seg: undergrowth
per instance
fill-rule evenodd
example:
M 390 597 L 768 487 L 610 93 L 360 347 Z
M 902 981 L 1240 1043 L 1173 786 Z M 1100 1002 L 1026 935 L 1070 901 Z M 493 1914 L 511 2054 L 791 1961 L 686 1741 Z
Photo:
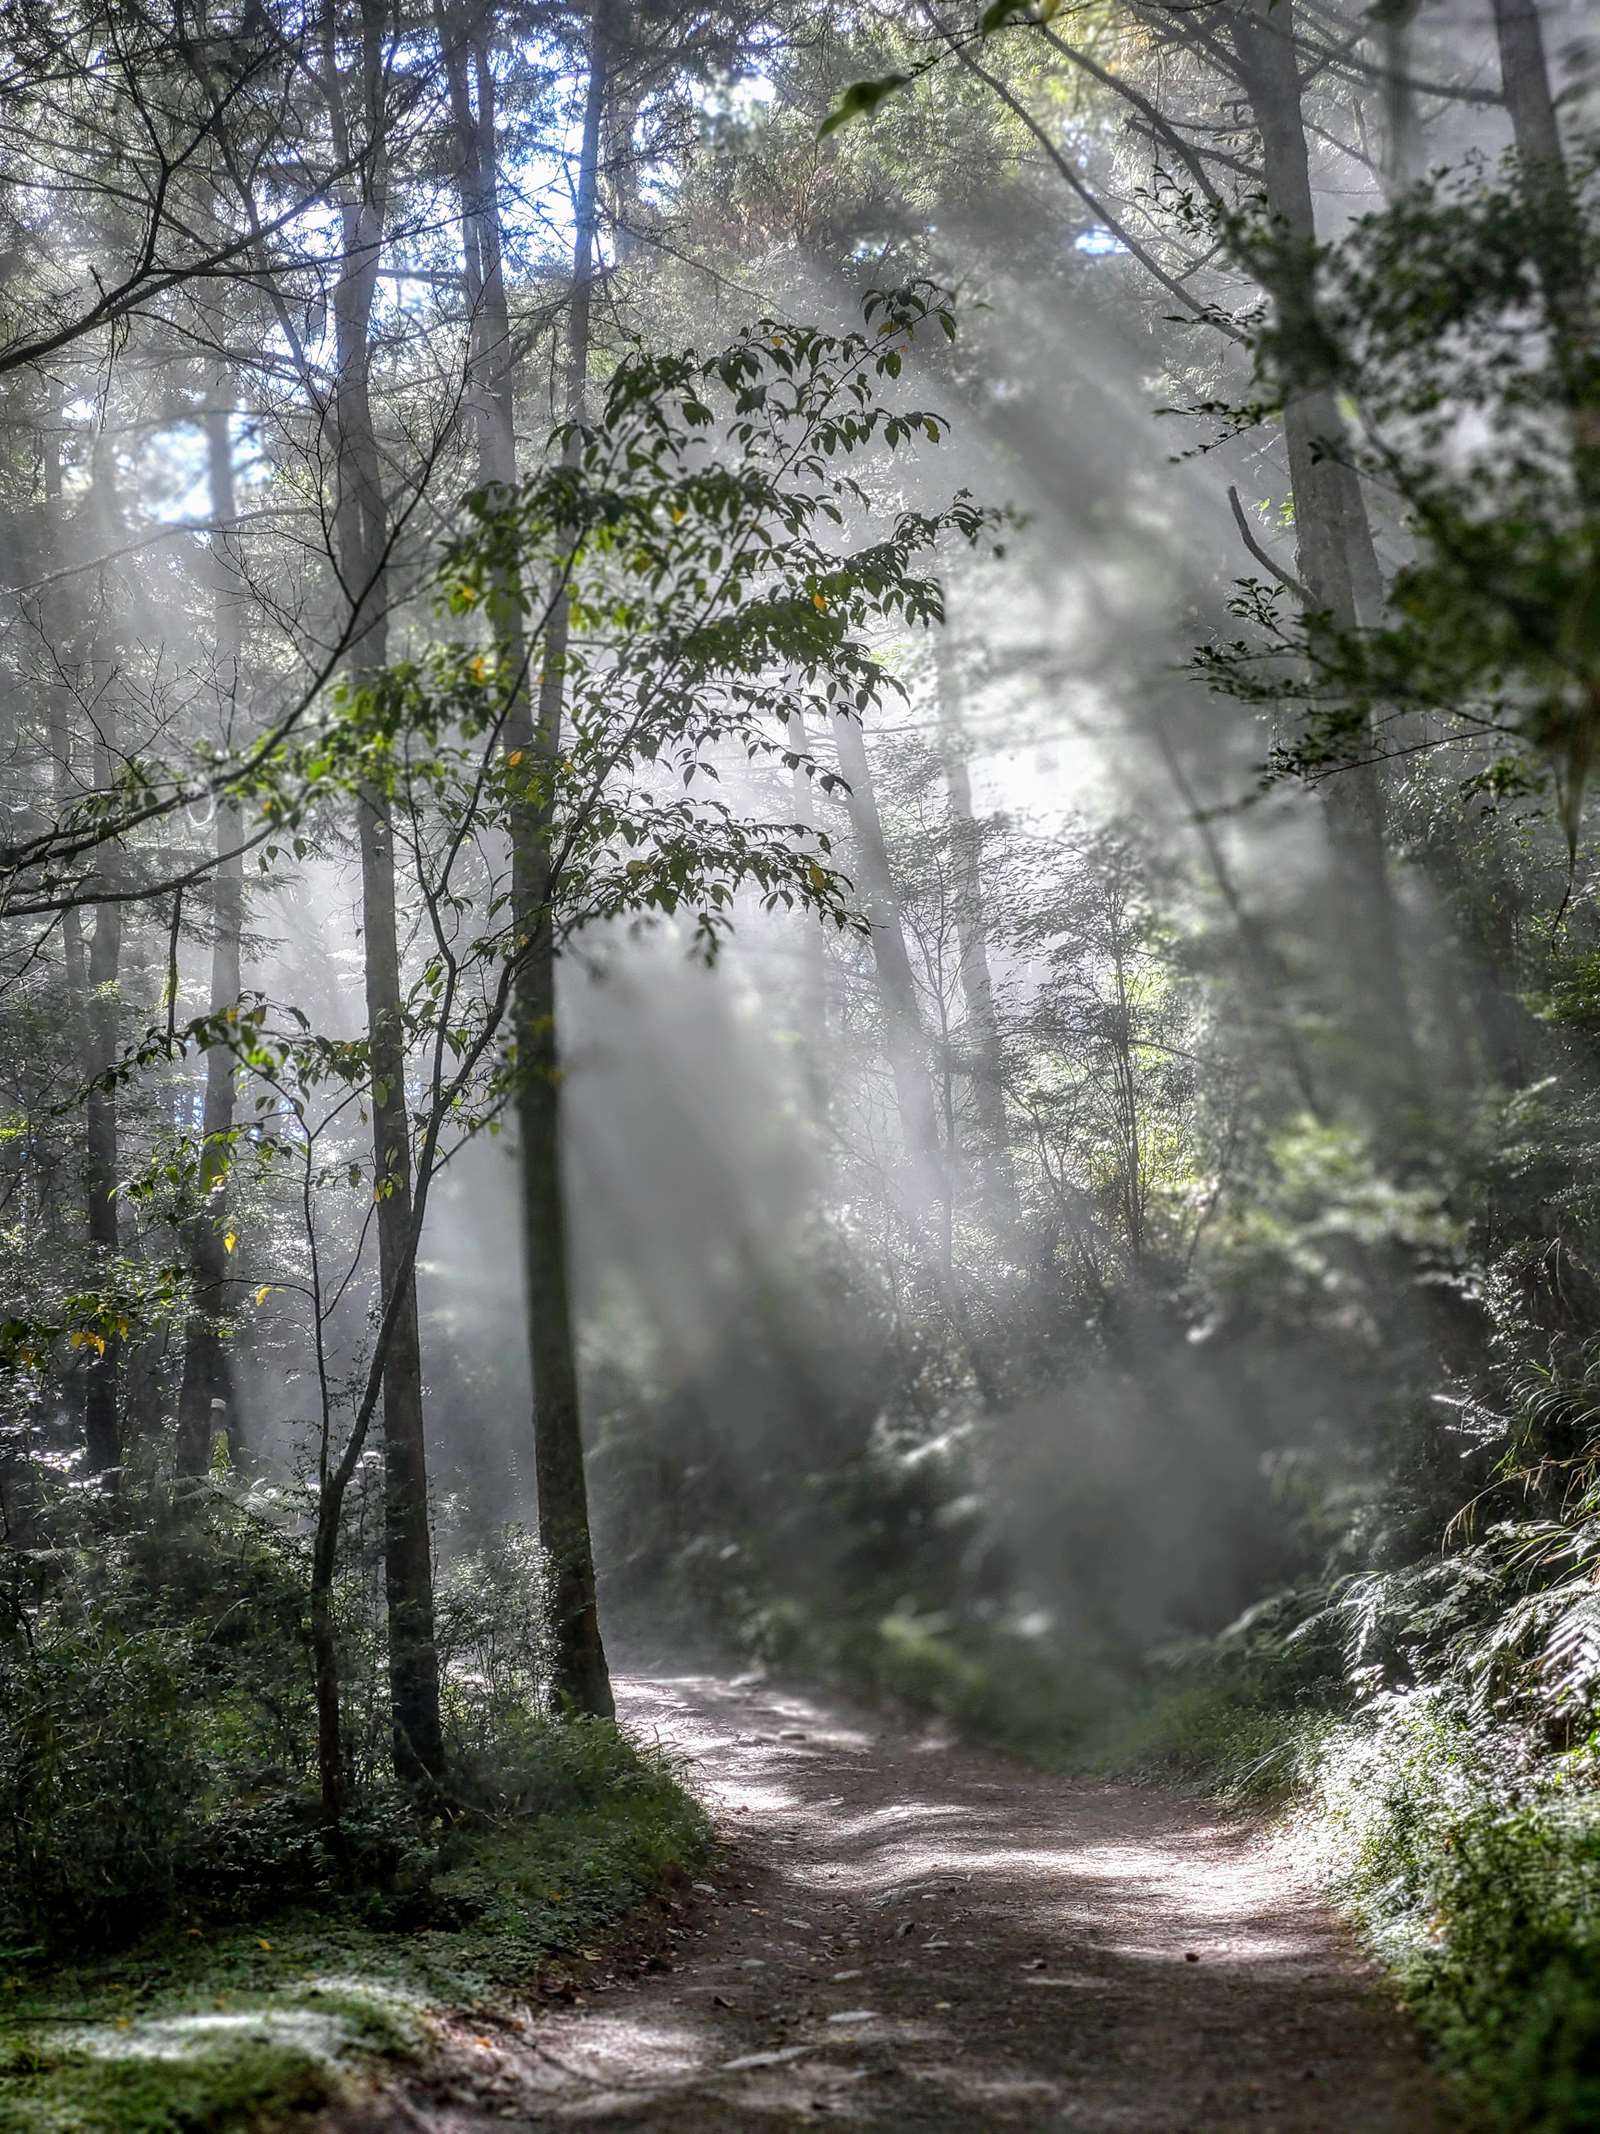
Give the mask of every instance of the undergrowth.
M 613 1947 L 644 1908 L 703 1858 L 710 1843 L 706 1818 L 663 1759 L 637 1749 L 607 1723 L 529 1721 L 504 1778 L 502 1811 L 418 1833 L 385 1886 L 341 1890 L 333 1878 L 316 1904 L 275 1911 L 259 1891 L 249 1912 L 228 1921 L 174 1922 L 109 1954 L 63 1965 L 35 1947 L 0 1948 L 0 2134 L 217 2134 L 276 2121 L 332 2101 L 363 2068 L 424 2053 L 432 2008 L 493 2010 L 498 1998 Z
M 1497 1716 L 1450 1678 L 1377 1687 L 1355 1702 L 1334 1676 L 1319 1686 L 1285 1665 L 1284 1637 L 1249 1627 L 1175 1659 L 1078 1746 L 1071 1760 L 1082 1768 L 1187 1783 L 1223 1800 L 1272 1814 L 1275 1840 L 1322 1883 L 1387 1969 L 1480 2123 L 1513 2134 L 1556 2134 L 1600 2124 L 1600 1733 L 1558 1750 L 1524 1717 Z

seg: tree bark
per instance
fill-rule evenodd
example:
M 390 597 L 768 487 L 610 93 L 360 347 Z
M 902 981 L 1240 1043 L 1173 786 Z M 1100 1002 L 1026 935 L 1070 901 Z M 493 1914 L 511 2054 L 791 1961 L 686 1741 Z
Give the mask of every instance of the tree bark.
M 407 1247 L 412 1215 L 412 1174 L 392 822 L 387 794 L 370 785 L 357 800 L 380 1292 L 384 1307 L 400 1292 L 383 1367 L 385 1486 L 385 1566 L 394 1769 L 403 1782 L 422 1785 L 442 1779 L 444 1762 L 434 1610 L 420 1347 L 414 1269 Z M 349 681 L 356 690 L 387 663 L 389 518 L 370 403 L 370 318 L 384 239 L 383 51 L 388 11 L 382 0 L 362 0 L 362 113 L 368 147 L 359 197 L 342 203 L 343 259 L 333 301 L 337 366 L 334 400 L 337 451 L 334 532 L 344 592 L 354 611 Z
M 947 792 L 956 870 L 956 916 L 960 980 L 966 1013 L 968 1065 L 983 1151 L 982 1168 L 993 1215 L 1007 1231 L 1017 1227 L 1018 1210 L 1005 1101 L 1005 1069 L 989 959 L 982 875 L 981 832 L 974 813 L 971 784 L 962 731 L 956 656 L 948 620 L 935 639 L 939 745 Z
M 799 997 L 799 1041 L 803 1051 L 803 1076 L 807 1101 L 813 1122 L 823 1122 L 827 1113 L 828 1089 L 825 1061 L 828 1017 L 827 969 L 822 931 L 815 923 L 804 926 L 801 946 L 802 966 Z M 802 762 L 791 775 L 795 824 L 807 834 L 807 843 L 815 842 L 815 787 Z M 803 759 L 811 753 L 802 713 L 791 709 L 786 726 L 790 752 Z
M 1379 619 L 1385 592 L 1358 474 L 1350 461 L 1348 437 L 1321 360 L 1315 284 L 1315 209 L 1289 6 L 1279 0 L 1248 0 L 1232 20 L 1239 76 L 1250 100 L 1260 135 L 1267 202 L 1276 227 L 1255 267 L 1274 302 L 1285 353 L 1283 425 L 1294 507 L 1300 577 L 1315 606 L 1343 633 Z M 1354 924 L 1355 957 L 1348 972 L 1369 1064 L 1383 1063 L 1406 1091 L 1420 1092 L 1411 1010 L 1404 978 L 1399 926 L 1384 836 L 1384 803 L 1378 768 L 1370 750 L 1359 749 L 1357 759 L 1327 779 L 1324 801 L 1331 842 Z
M 924 1211 L 937 1196 L 943 1165 L 936 1096 L 925 1056 L 925 1037 L 917 992 L 861 727 L 857 720 L 840 712 L 833 720 L 840 770 L 849 788 L 849 808 L 864 907 L 871 926 L 872 950 L 885 1031 L 885 1048 L 895 1088 L 897 1111 L 918 1207 Z
M 553 591 L 543 647 L 536 719 L 528 724 L 526 707 L 506 733 L 511 749 L 525 748 L 535 769 L 534 797 L 516 808 L 513 821 L 513 908 L 519 941 L 526 940 L 512 1019 L 518 1072 L 517 1106 L 540 1534 L 551 1580 L 555 1694 L 561 1704 L 578 1712 L 610 1717 L 614 1704 L 598 1614 L 569 1279 L 565 1191 L 561 1167 L 561 1062 L 557 1009 L 552 863 L 553 797 L 563 715 L 569 607 L 564 580 Z M 607 90 L 610 22 L 607 0 L 596 0 L 577 189 L 566 385 L 568 420 L 581 418 L 587 385 L 598 212 L 599 157 Z
M 97 1279 L 104 1282 L 120 1251 L 119 1211 L 116 1196 L 119 1148 L 116 1090 L 99 1082 L 116 1058 L 119 1033 L 119 991 L 124 906 L 112 894 L 94 905 L 94 931 L 88 945 L 85 1080 L 90 1083 L 85 1122 L 85 1195 L 87 1231 Z M 109 792 L 115 781 L 120 736 L 118 711 L 119 653 L 107 574 L 101 572 L 96 590 L 100 608 L 85 674 L 91 706 L 94 791 Z M 123 1340 L 109 1329 L 89 1362 L 85 1402 L 85 1439 L 89 1469 L 113 1485 L 123 1461 L 119 1390 Z M 114 547 L 120 518 L 108 441 L 97 438 L 90 500 L 98 538 L 104 548 Z M 124 871 L 121 852 L 113 839 L 104 846 L 97 860 L 98 885 L 113 893 L 120 887 Z
M 1593 296 L 1581 216 L 1572 192 L 1551 84 L 1537 0 L 1494 0 L 1494 15 L 1505 102 L 1512 126 L 1523 189 L 1532 215 L 1533 257 L 1551 326 L 1552 351 L 1571 427 L 1578 492 L 1586 515 L 1600 513 L 1600 380 L 1596 374 Z
M 229 1046 L 214 1043 L 207 1051 L 199 1180 L 200 1206 L 191 1230 L 189 1253 L 192 1298 L 179 1399 L 175 1468 L 179 1476 L 198 1477 L 208 1468 L 220 1405 L 234 1466 L 242 1467 L 245 1449 L 230 1358 L 223 1334 L 228 1256 L 225 1245 L 231 1134 L 235 1104 L 235 1059 Z M 216 820 L 216 864 L 212 874 L 213 934 L 208 1012 L 220 1017 L 236 1004 L 240 994 L 243 881 L 240 809 L 231 802 L 219 805 Z M 213 535 L 213 586 L 217 697 L 224 734 L 231 730 L 238 708 L 243 590 L 227 558 L 226 535 Z M 237 511 L 225 365 L 219 360 L 210 366 L 206 428 L 211 515 L 219 526 L 231 525 Z
M 527 675 L 528 639 L 514 585 L 495 587 L 489 613 L 510 694 L 503 730 L 508 763 L 528 763 L 529 773 L 510 810 L 513 930 L 518 964 L 510 1025 L 517 1075 L 515 1101 L 540 1540 L 547 1561 L 553 1654 L 552 1689 L 559 1709 L 610 1718 L 614 1705 L 598 1610 L 569 1275 L 566 1198 L 562 1168 L 561 1077 L 551 852 L 556 764 L 560 751 L 569 609 L 563 573 L 550 590 L 536 712 Z M 465 44 L 441 9 L 452 110 L 459 140 L 465 291 L 474 323 L 474 382 L 481 480 L 509 487 L 516 479 L 512 347 L 503 273 L 493 79 L 481 30 L 471 41 L 472 81 L 468 79 Z M 595 0 L 576 193 L 572 283 L 564 383 L 565 417 L 576 422 L 583 414 L 589 366 L 591 305 L 596 266 L 600 148 L 606 112 L 611 30 L 607 0 Z M 573 438 L 566 455 L 574 464 L 579 446 Z

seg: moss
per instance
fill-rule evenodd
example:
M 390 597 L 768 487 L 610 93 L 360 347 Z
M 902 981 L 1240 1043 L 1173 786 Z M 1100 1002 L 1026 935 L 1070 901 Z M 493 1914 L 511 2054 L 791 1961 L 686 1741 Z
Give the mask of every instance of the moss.
M 7 2134 L 203 2134 L 220 2134 L 318 2110 L 338 2095 L 339 2077 L 321 2056 L 264 2041 L 244 2041 L 154 2056 L 132 2048 L 116 2057 L 68 2049 L 38 2055 L 13 2053 L 0 2061 L 0 2127 Z
M 701 1861 L 711 1845 L 707 1820 L 662 1759 L 635 1751 L 613 1727 L 585 1723 L 527 1728 L 514 1766 L 498 1773 L 501 1813 L 471 1826 L 432 1833 L 407 1878 L 385 1891 L 347 1892 L 315 1910 L 262 1915 L 227 1927 L 168 1928 L 105 1959 L 51 1966 L 35 1953 L 0 1951 L 0 2134 L 176 2134 L 274 2124 L 325 2105 L 356 2074 L 382 2060 L 425 2057 L 432 2010 L 493 2003 L 562 1964 L 592 1959 L 618 1940 L 644 1904 Z

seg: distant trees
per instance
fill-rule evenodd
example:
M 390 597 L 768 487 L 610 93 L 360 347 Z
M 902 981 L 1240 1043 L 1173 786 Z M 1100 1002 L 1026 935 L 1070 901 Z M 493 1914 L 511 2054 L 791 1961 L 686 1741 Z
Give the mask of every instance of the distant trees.
M 574 963 L 657 927 L 709 962 L 748 918 L 751 1019 L 786 1032 L 799 1096 L 775 1072 L 767 1125 L 804 1177 L 810 1305 L 754 1274 L 775 1373 L 836 1410 L 817 1424 L 858 1504 L 904 1445 L 993 1449 L 993 1417 L 1138 1372 L 1140 1328 L 1207 1340 L 1259 1313 L 1367 1383 L 1372 1327 L 1460 1363 L 1466 1187 L 1440 1186 L 1497 1090 L 1592 1048 L 1586 824 L 1595 728 L 1594 162 L 1563 134 L 1537 8 L 1496 7 L 1501 96 L 1437 40 L 1303 1 L 1228 11 L 824 11 L 822 35 L 781 9 L 209 4 L 199 9 L 23 9 L 0 133 L 3 669 L 0 739 L 0 1166 L 5 1530 L 30 1535 L 64 1472 L 108 1531 L 246 1489 L 302 1554 L 320 1799 L 337 1822 L 360 1785 L 346 1575 L 380 1445 L 384 1627 L 374 1655 L 393 1773 L 428 1799 L 449 1794 L 452 1685 L 437 1648 L 440 1388 L 463 1337 L 427 1320 L 429 1208 L 470 1142 L 513 1131 L 522 1294 L 485 1373 L 526 1346 L 553 1695 L 574 1713 L 611 1711 L 584 1443 L 632 1351 L 593 1357 L 569 1192 Z M 1057 515 L 990 569 L 963 565 L 994 522 L 937 470 L 952 403 L 977 485 Z M 710 1296 L 760 1225 L 747 1213 L 683 1251 Z M 1094 775 L 999 762 L 997 737 L 1094 744 Z M 848 1395 L 828 1373 L 821 1296 L 882 1373 Z M 922 1577 L 942 1530 L 920 1483 L 891 1498 Z M 939 277 L 949 271 L 1002 322 L 960 338 Z M 1154 401 L 1175 404 L 1174 459 L 1132 450 Z M 1463 112 L 1511 142 L 1511 161 L 1454 153 Z M 1309 818 L 1272 812 L 1295 785 L 1320 796 Z

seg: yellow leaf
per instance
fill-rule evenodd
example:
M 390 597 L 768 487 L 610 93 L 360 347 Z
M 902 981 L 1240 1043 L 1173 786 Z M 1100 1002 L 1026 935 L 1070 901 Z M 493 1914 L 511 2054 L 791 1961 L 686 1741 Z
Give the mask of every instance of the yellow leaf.
M 520 748 L 511 752 L 507 759 L 509 765 L 514 767 L 523 759 L 524 751 Z
M 486 654 L 480 653 L 470 662 L 469 670 L 474 680 L 481 684 L 489 679 L 491 669 L 489 660 Z
M 825 597 L 819 592 L 814 592 L 812 596 L 813 605 L 820 612 L 826 612 L 827 604 Z
M 257 1308 L 261 1306 L 272 1292 L 273 1285 L 263 1284 L 255 1291 L 255 1301 Z
M 231 1255 L 234 1251 L 237 1243 L 237 1233 L 230 1230 L 225 1236 L 223 1241 L 226 1252 Z
M 258 1938 L 257 1946 L 264 1951 L 270 1951 L 272 1946 L 269 1940 L 262 1938 Z

